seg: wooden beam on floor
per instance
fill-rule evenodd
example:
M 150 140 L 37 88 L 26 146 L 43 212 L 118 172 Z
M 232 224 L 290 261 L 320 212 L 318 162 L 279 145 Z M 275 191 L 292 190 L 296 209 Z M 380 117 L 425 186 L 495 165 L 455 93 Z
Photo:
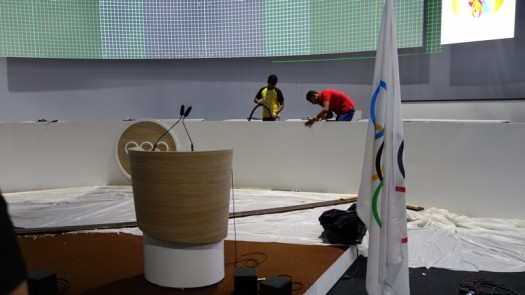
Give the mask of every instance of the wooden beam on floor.
M 241 212 L 230 213 L 230 218 L 236 218 L 253 216 L 260 215 L 280 213 L 310 209 L 320 207 L 332 206 L 337 205 L 349 203 L 355 203 L 358 197 L 352 196 L 350 197 L 345 197 L 335 200 L 310 203 L 305 204 L 288 206 L 272 208 L 245 211 Z
M 262 215 L 282 213 L 331 206 L 351 203 L 355 203 L 357 200 L 357 196 L 347 196 L 336 200 L 324 201 L 288 206 L 246 211 L 230 213 L 228 218 L 238 218 Z M 81 225 L 57 227 L 35 228 L 15 228 L 15 233 L 18 235 L 53 234 L 78 231 L 97 230 L 108 229 L 129 228 L 138 227 L 136 220 L 131 222 L 126 222 L 90 225 Z M 407 209 L 415 211 L 420 211 L 425 209 L 419 205 L 407 204 Z

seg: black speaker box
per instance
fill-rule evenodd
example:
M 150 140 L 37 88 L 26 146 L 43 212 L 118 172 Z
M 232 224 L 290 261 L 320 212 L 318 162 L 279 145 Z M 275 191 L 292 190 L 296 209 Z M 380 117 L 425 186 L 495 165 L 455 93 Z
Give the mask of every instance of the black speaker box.
M 255 268 L 239 268 L 235 269 L 234 276 L 234 295 L 257 295 L 258 291 L 257 280 L 257 274 Z
M 272 276 L 263 281 L 260 284 L 260 295 L 292 295 L 292 284 L 290 279 L 282 277 L 276 276 Z
M 53 295 L 57 294 L 57 277 L 56 273 L 50 271 L 45 269 L 34 271 L 28 274 L 28 278 L 29 294 L 32 295 Z

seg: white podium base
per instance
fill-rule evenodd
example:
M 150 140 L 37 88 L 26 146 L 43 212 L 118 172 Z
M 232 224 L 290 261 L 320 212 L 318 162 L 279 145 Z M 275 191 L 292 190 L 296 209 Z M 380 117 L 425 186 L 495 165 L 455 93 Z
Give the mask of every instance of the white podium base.
M 224 277 L 224 241 L 210 244 L 183 244 L 160 240 L 154 238 L 144 233 L 144 264 L 145 278 L 151 283 L 166 287 L 179 288 L 191 288 L 208 286 L 220 282 Z

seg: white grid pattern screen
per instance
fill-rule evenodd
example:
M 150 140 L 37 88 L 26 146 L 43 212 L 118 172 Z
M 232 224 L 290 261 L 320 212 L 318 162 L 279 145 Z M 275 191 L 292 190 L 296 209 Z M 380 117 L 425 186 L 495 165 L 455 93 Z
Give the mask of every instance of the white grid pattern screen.
M 74 0 L 33 0 L 29 1 L 11 0 L 1 0 L 0 5 L 0 56 L 10 57 L 66 58 L 135 59 L 172 59 L 293 56 L 371 51 L 375 50 L 384 0 L 221 0 L 102 0 L 96 1 Z M 399 48 L 423 47 L 424 17 L 424 0 L 400 0 L 395 2 L 396 23 Z

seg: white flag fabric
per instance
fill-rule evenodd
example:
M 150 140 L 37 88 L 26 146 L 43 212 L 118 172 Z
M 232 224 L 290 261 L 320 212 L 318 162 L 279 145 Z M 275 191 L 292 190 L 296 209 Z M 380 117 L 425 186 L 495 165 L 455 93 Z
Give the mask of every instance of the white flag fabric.
M 386 0 L 380 30 L 375 66 L 372 95 L 370 109 L 365 155 L 357 204 L 357 212 L 362 221 L 367 225 L 369 232 L 369 242 L 366 283 L 367 292 L 371 295 L 393 294 L 404 295 L 410 295 L 408 271 L 407 229 L 406 212 L 405 184 L 403 160 L 404 140 L 401 113 L 401 100 L 397 46 L 393 10 L 393 0 Z

